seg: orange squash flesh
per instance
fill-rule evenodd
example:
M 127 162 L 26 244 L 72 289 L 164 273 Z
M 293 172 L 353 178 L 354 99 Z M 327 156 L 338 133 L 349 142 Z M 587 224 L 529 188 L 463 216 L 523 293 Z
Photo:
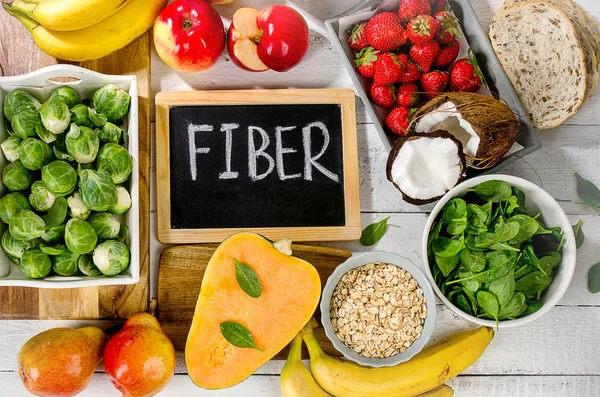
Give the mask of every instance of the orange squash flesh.
M 208 389 L 217 389 L 231 387 L 244 380 L 268 361 L 292 340 L 313 315 L 319 301 L 321 289 L 320 278 L 315 268 L 308 262 L 279 252 L 272 243 L 259 235 L 245 232 L 233 235 L 223 242 L 214 253 L 205 271 L 193 320 L 186 343 L 185 356 L 189 376 L 196 385 Z M 253 336 L 255 344 L 265 350 L 235 347 L 225 340 L 220 331 L 220 324 L 227 321 L 237 322 L 247 328 Z M 252 267 L 262 283 L 262 295 L 257 298 L 250 297 L 239 286 L 235 274 L 234 258 Z

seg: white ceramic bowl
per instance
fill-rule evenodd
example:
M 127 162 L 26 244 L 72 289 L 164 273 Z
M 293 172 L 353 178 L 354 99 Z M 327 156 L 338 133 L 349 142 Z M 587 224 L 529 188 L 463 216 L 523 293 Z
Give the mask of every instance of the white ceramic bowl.
M 421 269 L 409 260 L 397 254 L 378 251 L 374 251 L 353 256 L 337 267 L 328 279 L 324 288 L 320 305 L 321 319 L 326 335 L 336 349 L 346 358 L 359 364 L 374 367 L 392 366 L 407 361 L 423 349 L 429 340 L 435 327 L 436 311 L 436 301 L 431 284 Z M 355 268 L 368 264 L 373 262 L 381 262 L 395 265 L 404 269 L 411 274 L 423 291 L 424 297 L 426 299 L 427 315 L 424 322 L 421 337 L 403 352 L 388 358 L 367 358 L 355 352 L 347 346 L 337 336 L 331 323 L 330 310 L 330 303 L 333 292 L 343 275 Z
M 565 235 L 565 240 L 562 253 L 562 261 L 553 281 L 549 288 L 545 290 L 541 299 L 543 306 L 537 311 L 527 316 L 513 320 L 499 321 L 499 328 L 508 328 L 527 324 L 539 318 L 551 310 L 560 300 L 568 288 L 574 274 L 576 262 L 576 246 L 571 224 L 561 207 L 546 191 L 534 184 L 521 178 L 505 175 L 486 175 L 467 180 L 452 189 L 436 204 L 427 221 L 423 235 L 422 248 L 422 255 L 426 274 L 431 283 L 436 294 L 445 305 L 458 315 L 472 322 L 485 326 L 496 327 L 496 321 L 478 318 L 465 313 L 448 300 L 436 284 L 431 271 L 427 253 L 427 242 L 432 225 L 439 215 L 446 203 L 453 198 L 463 196 L 471 188 L 489 180 L 500 180 L 520 189 L 526 194 L 525 208 L 534 213 L 541 213 L 547 227 L 561 227 Z

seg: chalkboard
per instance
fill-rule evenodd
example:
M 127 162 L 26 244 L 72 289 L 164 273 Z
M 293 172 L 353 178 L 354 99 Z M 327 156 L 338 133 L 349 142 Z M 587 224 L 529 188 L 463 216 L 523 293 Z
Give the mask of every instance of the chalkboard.
M 273 237 L 283 235 L 305 241 L 318 240 L 355 239 L 360 231 L 358 192 L 355 122 L 346 113 L 353 110 L 354 94 L 345 90 L 273 90 L 269 96 L 263 91 L 214 91 L 205 93 L 213 97 L 213 102 L 197 91 L 197 100 L 192 103 L 179 93 L 160 93 L 157 97 L 157 167 L 167 168 L 168 172 L 158 172 L 158 198 L 169 204 L 159 207 L 159 239 L 163 242 L 212 242 L 221 240 L 237 230 L 254 230 Z M 222 103 L 232 98 L 244 99 L 244 103 Z M 295 92 L 300 98 L 289 95 Z

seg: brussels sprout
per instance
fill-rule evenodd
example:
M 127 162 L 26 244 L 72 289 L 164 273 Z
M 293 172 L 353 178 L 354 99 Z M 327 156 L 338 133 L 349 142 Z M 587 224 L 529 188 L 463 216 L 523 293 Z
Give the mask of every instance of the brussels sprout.
M 67 86 L 63 86 L 58 88 L 51 93 L 50 100 L 57 98 L 62 100 L 68 107 L 70 109 L 77 105 L 81 103 L 81 98 L 78 92 L 72 88 Z
M 74 107 L 70 110 L 71 114 L 71 122 L 79 126 L 93 127 L 94 125 L 89 117 L 89 108 L 83 104 L 79 104 Z
M 60 225 L 64 223 L 67 216 L 67 212 L 68 208 L 67 200 L 63 197 L 58 197 L 48 212 L 43 218 L 47 228 L 51 228 Z
M 93 130 L 87 127 L 80 127 L 72 123 L 70 129 L 66 136 L 65 142 L 67 151 L 71 157 L 73 157 L 78 163 L 85 164 L 92 163 L 96 158 L 100 145 L 99 138 Z
M 65 230 L 65 241 L 68 249 L 72 252 L 78 254 L 84 254 L 92 252 L 96 246 L 97 242 L 97 235 L 93 227 L 88 222 L 73 218 L 67 222 Z
M 108 240 L 98 245 L 94 251 L 93 256 L 93 262 L 104 275 L 109 276 L 114 276 L 126 270 L 129 265 L 130 259 L 130 251 L 126 245 L 116 240 Z
M 96 111 L 98 113 L 105 115 L 110 122 L 114 122 L 120 119 L 128 113 L 131 98 L 130 95 L 113 84 L 108 84 L 94 93 L 92 100 L 92 106 Z
M 3 250 L 16 264 L 20 264 L 20 260 L 23 254 L 27 249 L 36 248 L 39 242 L 35 239 L 27 241 L 18 240 L 13 237 L 7 229 L 2 235 L 1 244 Z
M 88 108 L 88 116 L 90 120 L 96 127 L 100 127 L 104 126 L 107 122 L 107 117 L 101 113 L 97 113 L 94 109 L 90 108 Z
M 91 169 L 82 169 L 80 172 L 80 178 L 79 183 L 80 193 L 84 203 L 91 210 L 100 212 L 108 210 L 116 201 L 116 187 L 112 179 L 107 174 L 99 173 Z
M 57 275 L 65 277 L 71 276 L 78 272 L 78 262 L 80 255 L 72 252 L 66 249 L 60 254 L 52 257 L 52 268 Z
M 37 181 L 32 184 L 31 189 L 31 193 L 29 196 L 29 201 L 34 209 L 39 212 L 45 212 L 49 210 L 52 206 L 56 200 L 56 196 L 49 191 L 45 186 L 42 181 Z
M 25 139 L 29 137 L 35 137 L 37 133 L 36 132 L 36 128 L 40 123 L 40 116 L 37 110 L 25 109 L 14 116 L 12 123 L 14 134 L 22 139 Z
M 54 246 L 50 246 L 43 243 L 42 242 L 39 246 L 39 247 L 42 251 L 48 255 L 54 256 L 62 254 L 66 249 L 66 247 L 62 244 L 55 244 Z
M 129 230 L 127 226 L 122 224 L 121 225 L 118 237 L 117 236 L 117 241 L 127 244 L 128 242 L 128 232 Z
M 68 161 L 74 161 L 74 158 L 68 154 L 65 141 L 66 139 L 66 134 L 61 134 L 56 136 L 57 138 L 55 143 L 53 147 L 53 150 L 54 154 L 58 159 Z
M 45 230 L 42 236 L 42 240 L 49 243 L 56 243 L 62 241 L 64 237 L 66 225 L 65 224 L 61 224 L 61 225 L 49 228 Z
M 11 136 L 5 140 L 0 146 L 5 157 L 9 162 L 13 162 L 19 159 L 19 154 L 18 150 L 21 143 L 22 139 L 16 136 Z
M 22 210 L 12 216 L 9 226 L 9 231 L 14 238 L 20 240 L 29 240 L 41 237 L 44 233 L 45 223 L 43 219 L 30 210 Z
M 28 189 L 31 185 L 33 181 L 34 176 L 32 171 L 24 167 L 20 160 L 19 160 L 7 165 L 3 170 L 3 174 L 2 179 L 3 183 L 7 186 L 9 190 L 14 191 L 20 191 Z
M 0 199 L 0 219 L 7 224 L 9 224 L 13 216 L 17 213 L 22 210 L 30 210 L 31 208 L 30 204 L 26 197 L 21 193 L 17 192 L 13 192 L 6 195 Z
M 66 196 L 73 192 L 77 183 L 77 174 L 75 170 L 71 165 L 64 161 L 56 160 L 47 165 L 42 168 L 42 180 L 47 188 L 54 194 L 58 196 Z
M 39 110 L 41 106 L 40 102 L 30 94 L 25 91 L 20 89 L 16 89 L 10 93 L 5 97 L 4 104 L 4 115 L 8 121 L 12 122 L 14 116 L 18 113 L 26 109 Z
M 36 126 L 36 133 L 37 135 L 40 139 L 48 144 L 55 142 L 57 140 L 57 136 L 52 133 L 49 131 L 40 123 L 40 124 Z
M 40 109 L 41 121 L 46 129 L 55 134 L 59 134 L 65 131 L 69 127 L 70 121 L 70 112 L 68 107 L 65 102 L 58 98 L 54 98 L 44 103 Z
M 112 143 L 117 144 L 119 143 L 124 132 L 121 128 L 112 123 L 107 123 L 100 128 L 96 129 L 96 133 L 98 136 L 101 142 L 106 143 Z
M 46 254 L 38 248 L 33 248 L 25 251 L 22 256 L 20 268 L 24 275 L 29 278 L 36 279 L 40 279 L 46 277 L 49 273 L 52 267 L 52 263 L 48 255 Z
M 119 185 L 116 190 L 117 194 L 117 199 L 114 205 L 111 206 L 108 211 L 113 214 L 120 215 L 126 212 L 131 208 L 132 204 L 131 197 L 127 189 Z
M 87 207 L 83 201 L 79 192 L 75 192 L 74 194 L 67 199 L 69 210 L 69 215 L 74 218 L 85 220 L 90 216 L 91 210 Z
M 52 150 L 48 144 L 41 140 L 36 138 L 26 138 L 21 144 L 19 148 L 19 158 L 24 167 L 33 171 L 38 170 L 52 160 Z
M 102 272 L 98 269 L 94 263 L 92 254 L 84 254 L 79 257 L 78 262 L 78 267 L 80 272 L 87 276 L 94 277 L 102 276 Z
M 123 183 L 128 179 L 132 171 L 132 159 L 127 150 L 118 144 L 108 143 L 103 145 L 98 154 L 97 159 L 97 167 L 99 172 L 103 172 L 109 174 L 115 184 Z
M 91 215 L 88 221 L 92 226 L 96 232 L 99 238 L 104 240 L 115 239 L 118 237 L 120 229 L 120 222 L 110 214 L 105 212 L 95 213 L 96 214 Z

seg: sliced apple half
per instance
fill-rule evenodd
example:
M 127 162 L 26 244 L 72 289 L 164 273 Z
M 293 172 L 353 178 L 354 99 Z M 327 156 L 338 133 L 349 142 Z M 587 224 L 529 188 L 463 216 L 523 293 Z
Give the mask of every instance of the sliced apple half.
M 235 64 L 244 69 L 258 72 L 265 71 L 269 69 L 261 60 L 258 55 L 257 48 L 263 33 L 261 29 L 258 27 L 257 20 L 259 14 L 259 10 L 249 7 L 245 7 L 239 9 L 234 13 L 228 35 L 227 41 L 229 54 Z

